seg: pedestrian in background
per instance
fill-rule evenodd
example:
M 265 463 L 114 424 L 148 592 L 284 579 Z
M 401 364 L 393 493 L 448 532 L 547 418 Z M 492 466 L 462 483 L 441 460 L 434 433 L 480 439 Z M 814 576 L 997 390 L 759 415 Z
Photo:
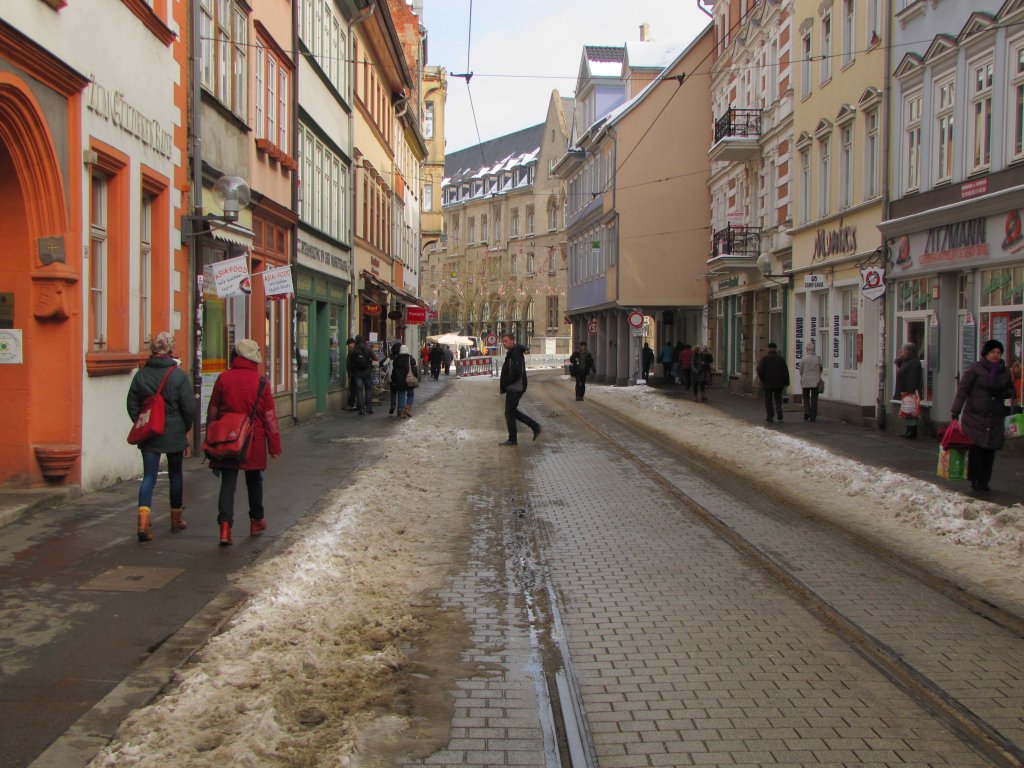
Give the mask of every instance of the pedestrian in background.
M 444 355 L 443 350 L 440 344 L 435 342 L 431 348 L 429 358 L 431 378 L 436 381 L 439 379 L 441 367 L 444 359 Z
M 665 385 L 669 383 L 674 359 L 673 346 L 670 342 L 666 341 L 662 348 L 660 356 L 660 362 L 663 368 L 663 377 Z
M 699 345 L 694 345 L 691 358 L 691 377 L 694 396 L 694 400 L 704 402 L 708 400 L 706 392 L 711 376 L 712 355 L 706 348 Z
M 450 368 L 454 360 L 454 355 L 451 349 L 448 345 L 445 345 L 443 349 L 443 357 L 444 375 L 449 376 L 450 372 Z
M 346 370 L 348 382 L 347 404 L 344 410 L 351 411 L 356 409 L 356 393 L 354 372 L 352 366 L 353 359 L 351 354 L 355 344 L 355 339 L 350 337 L 346 341 Z
M 895 378 L 893 399 L 901 400 L 901 410 L 900 414 L 904 421 L 906 428 L 902 437 L 910 439 L 917 439 L 918 413 L 905 414 L 902 409 L 902 401 L 905 396 L 911 395 L 916 396 L 918 409 L 923 386 L 923 370 L 918 354 L 916 345 L 912 343 L 905 343 L 901 349 L 901 353 L 894 362 L 897 368 Z
M 355 343 L 350 353 L 350 357 L 356 392 L 356 405 L 360 416 L 366 413 L 373 414 L 372 399 L 373 388 L 372 380 L 373 364 L 376 360 L 376 356 L 360 334 L 355 337 Z
M 971 365 L 962 373 L 951 409 L 951 417 L 954 421 L 959 417 L 963 431 L 974 443 L 968 450 L 968 473 L 972 490 L 983 493 L 988 491 L 994 463 L 995 451 L 1004 446 L 1004 419 L 1008 412 L 1004 401 L 1015 397 L 1012 378 L 1003 361 L 1003 346 L 998 340 L 989 340 L 983 345 L 981 359 Z
M 691 390 L 692 382 L 692 364 L 693 350 L 690 344 L 684 344 L 679 355 L 679 366 L 681 382 L 687 391 Z
M 184 530 L 188 524 L 182 519 L 183 505 L 183 457 L 188 445 L 188 433 L 194 422 L 196 403 L 191 380 L 187 373 L 181 369 L 173 355 L 175 344 L 174 336 L 168 332 L 160 332 L 150 342 L 151 356 L 133 378 L 127 396 L 127 412 L 133 423 L 139 419 L 145 400 L 160 390 L 165 403 L 164 433 L 152 437 L 138 445 L 143 460 L 143 475 L 139 490 L 137 522 L 137 534 L 139 542 L 152 541 L 151 515 L 152 498 L 158 475 L 162 455 L 166 455 L 170 496 L 170 524 L 172 533 Z
M 267 454 L 276 459 L 282 451 L 274 400 L 266 379 L 259 374 L 261 359 L 259 344 L 251 339 L 241 339 L 236 343 L 229 370 L 219 375 L 214 385 L 207 411 L 207 424 L 216 421 L 223 413 L 254 414 L 252 434 L 245 457 L 239 461 L 211 460 L 209 465 L 220 474 L 221 483 L 218 501 L 218 521 L 221 546 L 232 545 L 234 499 L 239 470 L 244 471 L 248 496 L 251 537 L 262 534 L 267 525 L 263 500 L 263 473 L 267 467 Z
M 412 414 L 412 408 L 416 389 L 408 386 L 408 375 L 410 371 L 419 379 L 415 358 L 410 354 L 407 345 L 400 345 L 398 353 L 393 361 L 391 373 L 391 383 L 392 389 L 397 395 L 398 418 L 410 418 Z
M 395 359 L 399 353 L 400 349 L 403 345 L 398 341 L 391 343 L 389 353 L 381 364 L 381 378 L 388 381 L 390 398 L 389 415 L 394 414 L 397 406 L 397 391 L 394 385 L 392 374 Z
M 653 350 L 650 346 L 648 342 L 645 342 L 641 354 L 641 358 L 642 376 L 645 381 L 649 380 L 650 371 L 654 361 L 655 355 Z
M 575 379 L 575 392 L 577 401 L 583 401 L 586 387 L 586 379 L 590 373 L 596 373 L 596 368 L 593 357 L 587 350 L 587 344 L 581 341 L 578 346 L 578 350 L 570 356 L 570 371 Z
M 759 362 L 756 369 L 757 375 L 762 384 L 766 414 L 766 422 L 771 423 L 776 419 L 783 421 L 782 403 L 783 399 L 783 389 L 790 384 L 789 372 L 785 360 L 778 354 L 776 342 L 769 342 L 767 352 Z
M 816 354 L 815 344 L 811 341 L 805 347 L 800 367 L 800 384 L 802 393 L 804 420 L 816 421 L 819 394 L 823 383 L 821 358 Z
M 504 411 L 508 433 L 508 439 L 499 445 L 506 446 L 517 446 L 517 421 L 521 421 L 532 429 L 534 441 L 538 437 L 542 429 L 540 424 L 519 410 L 519 403 L 528 386 L 525 356 L 526 347 L 516 343 L 512 334 L 503 334 L 501 340 L 506 353 L 500 376 L 499 385 L 500 393 L 506 397 Z

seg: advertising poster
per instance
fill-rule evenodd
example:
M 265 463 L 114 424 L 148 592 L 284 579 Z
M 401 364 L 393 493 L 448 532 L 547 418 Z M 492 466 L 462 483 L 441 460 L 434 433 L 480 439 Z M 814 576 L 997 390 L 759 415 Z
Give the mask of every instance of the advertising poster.
M 224 298 L 251 294 L 251 285 L 246 256 L 240 256 L 212 264 L 211 266 L 217 297 Z

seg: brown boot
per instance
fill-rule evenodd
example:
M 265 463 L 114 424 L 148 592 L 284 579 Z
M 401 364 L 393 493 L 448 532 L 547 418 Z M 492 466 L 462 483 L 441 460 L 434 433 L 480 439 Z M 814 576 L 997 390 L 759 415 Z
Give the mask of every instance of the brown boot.
M 153 539 L 150 516 L 151 512 L 150 507 L 140 506 L 138 509 L 138 529 L 137 534 L 139 542 L 147 542 Z
M 406 418 L 411 418 L 412 414 L 411 410 L 411 406 L 407 406 L 404 410 L 404 414 Z
M 174 533 L 181 531 L 187 528 L 187 522 L 182 519 L 183 507 L 181 508 L 172 508 L 170 512 L 171 526 L 171 532 Z

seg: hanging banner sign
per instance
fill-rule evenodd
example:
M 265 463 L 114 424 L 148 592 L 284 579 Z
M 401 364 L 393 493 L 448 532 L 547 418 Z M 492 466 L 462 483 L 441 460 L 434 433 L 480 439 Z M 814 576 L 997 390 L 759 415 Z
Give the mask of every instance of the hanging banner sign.
M 218 297 L 223 298 L 251 294 L 251 285 L 246 256 L 240 256 L 212 264 L 213 279 Z
M 416 325 L 423 324 L 427 319 L 427 311 L 425 307 L 414 305 L 407 305 L 405 317 L 406 319 L 406 325 Z
M 290 266 L 283 266 L 264 270 L 262 273 L 264 282 L 264 290 L 267 300 L 282 300 L 294 297 L 294 288 Z
M 382 308 L 380 304 L 371 302 L 363 305 L 363 313 L 368 316 L 374 317 L 380 315 L 382 311 Z
M 884 269 L 877 267 L 870 267 L 860 271 L 862 277 L 860 290 L 863 295 L 870 300 L 876 300 L 885 294 L 885 290 Z

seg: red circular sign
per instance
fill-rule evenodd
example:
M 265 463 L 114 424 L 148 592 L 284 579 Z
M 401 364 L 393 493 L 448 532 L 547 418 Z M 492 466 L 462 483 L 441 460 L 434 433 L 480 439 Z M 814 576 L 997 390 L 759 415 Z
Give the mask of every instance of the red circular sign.
M 634 329 L 638 329 L 642 327 L 644 322 L 644 317 L 641 312 L 634 310 L 629 313 L 628 318 L 629 325 Z
M 381 305 L 376 303 L 368 303 L 363 305 L 363 313 L 368 316 L 374 317 L 380 315 L 382 311 Z

